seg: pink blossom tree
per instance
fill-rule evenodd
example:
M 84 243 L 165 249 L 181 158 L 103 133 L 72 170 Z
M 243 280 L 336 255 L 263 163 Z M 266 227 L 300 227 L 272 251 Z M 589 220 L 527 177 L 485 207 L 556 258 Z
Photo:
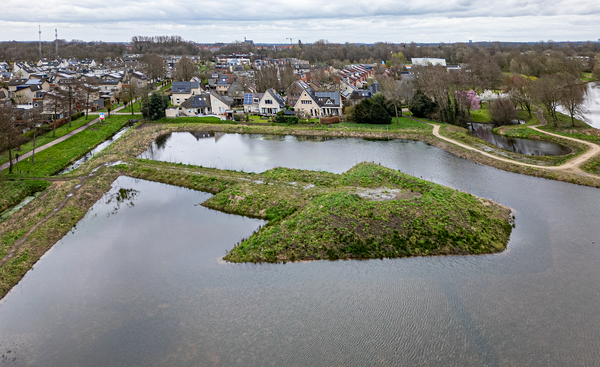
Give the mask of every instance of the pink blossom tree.
M 473 89 L 469 91 L 456 91 L 455 93 L 456 99 L 461 110 L 466 110 L 468 115 L 470 116 L 470 110 L 477 111 L 480 107 L 480 100 L 477 94 Z

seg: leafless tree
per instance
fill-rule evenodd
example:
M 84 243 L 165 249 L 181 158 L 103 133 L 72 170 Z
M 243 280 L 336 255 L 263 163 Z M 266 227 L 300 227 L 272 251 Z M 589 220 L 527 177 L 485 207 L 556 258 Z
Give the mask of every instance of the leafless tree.
M 560 97 L 560 86 L 556 77 L 545 75 L 533 83 L 532 88 L 532 94 L 535 100 L 542 104 L 555 121 L 557 121 L 556 114 L 556 110 Z
M 258 91 L 262 93 L 271 88 L 279 89 L 279 85 L 277 77 L 277 68 L 273 67 L 266 66 L 262 66 L 261 69 L 256 71 L 255 75 L 256 87 Z
M 584 119 L 587 112 L 585 105 L 585 101 L 586 85 L 581 83 L 580 79 L 567 75 L 563 80 L 558 103 L 569 113 L 573 128 L 575 125 L 575 118 Z
M 399 119 L 402 115 L 402 104 L 404 95 L 402 86 L 401 82 L 394 79 L 393 77 L 383 74 L 377 77 L 377 81 L 381 87 L 382 93 L 385 98 L 387 102 L 393 106 L 395 110 L 396 120 L 399 124 Z
M 298 77 L 294 72 L 292 65 L 288 62 L 285 66 L 279 68 L 279 74 L 281 83 L 281 87 L 284 91 L 288 89 L 294 82 L 298 80 Z
M 498 98 L 492 105 L 491 113 L 492 117 L 492 122 L 497 125 L 505 125 L 512 124 L 514 120 L 518 118 L 518 115 L 515 109 L 515 106 L 511 100 L 507 98 Z
M 453 79 L 443 66 L 439 65 L 433 66 L 429 65 L 429 66 L 415 68 L 415 74 L 418 86 L 425 94 L 434 99 L 440 110 L 440 116 L 444 122 L 450 122 L 450 117 L 448 112 L 449 104 L 449 93 L 451 93 L 451 88 L 453 84 Z
M 78 83 L 76 91 L 77 99 L 83 101 L 81 102 L 84 104 L 85 110 L 86 121 L 88 118 L 88 113 L 90 108 L 91 100 L 95 94 L 95 93 L 99 91 L 99 87 L 83 82 L 85 83 Z
M 197 72 L 198 68 L 187 56 L 183 56 L 179 61 L 176 66 L 175 71 L 175 79 L 182 81 L 189 81 Z
M 156 54 L 147 54 L 142 57 L 140 61 L 145 64 L 144 71 L 146 75 L 150 77 L 153 82 L 157 80 L 165 75 L 165 62 L 163 58 Z
M 129 103 L 130 109 L 132 116 L 134 113 L 134 103 L 139 93 L 137 86 L 133 83 L 131 83 L 120 92 L 120 99 L 126 103 Z
M 59 89 L 55 89 L 45 94 L 43 102 L 45 112 L 50 112 L 53 116 L 53 137 L 55 137 L 55 133 L 58 116 L 67 110 L 68 106 L 68 96 L 64 90 Z
M 0 151 L 8 151 L 9 155 L 9 173 L 13 174 L 12 150 L 20 146 L 23 140 L 22 131 L 17 125 L 15 109 L 11 104 L 0 103 Z

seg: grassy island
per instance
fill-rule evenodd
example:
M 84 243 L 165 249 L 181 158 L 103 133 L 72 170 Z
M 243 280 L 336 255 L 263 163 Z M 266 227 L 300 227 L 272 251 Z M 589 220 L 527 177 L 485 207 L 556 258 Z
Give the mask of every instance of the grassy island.
M 323 172 L 315 172 L 281 169 L 269 173 L 293 176 L 301 190 L 308 191 L 312 181 L 315 187 L 323 182 L 329 188 L 302 206 L 298 205 L 301 201 L 284 202 L 278 216 L 267 225 L 239 244 L 225 256 L 225 260 L 233 262 L 282 262 L 299 260 L 389 258 L 409 256 L 494 253 L 504 250 L 512 228 L 509 209 L 505 206 L 436 184 L 372 163 L 361 163 L 342 175 L 326 174 L 327 180 L 310 180 L 311 176 L 322 176 Z M 255 196 L 238 192 L 228 191 L 211 198 L 205 205 L 215 207 L 215 203 L 222 203 L 224 209 L 247 205 L 247 201 L 254 202 Z M 280 206 L 279 200 L 274 200 L 267 211 Z M 305 181 L 297 180 L 303 176 Z

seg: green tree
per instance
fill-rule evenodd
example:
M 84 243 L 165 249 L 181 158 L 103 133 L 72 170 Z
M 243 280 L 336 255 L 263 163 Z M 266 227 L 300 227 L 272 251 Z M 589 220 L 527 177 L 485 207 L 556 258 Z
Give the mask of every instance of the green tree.
M 169 97 L 161 93 L 155 92 L 150 97 L 144 104 L 142 111 L 144 118 L 151 120 L 157 120 L 161 118 L 165 117 L 165 110 L 168 106 L 169 102 Z
M 427 96 L 420 90 L 417 91 L 411 100 L 409 104 L 409 109 L 412 114 L 416 117 L 428 117 L 434 112 L 435 108 L 435 103 Z

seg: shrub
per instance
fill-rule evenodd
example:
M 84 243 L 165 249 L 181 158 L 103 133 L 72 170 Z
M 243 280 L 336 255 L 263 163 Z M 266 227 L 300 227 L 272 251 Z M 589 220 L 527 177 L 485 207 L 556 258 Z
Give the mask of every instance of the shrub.
M 147 101 L 144 101 L 144 105 L 142 111 L 144 118 L 151 120 L 157 120 L 161 118 L 165 117 L 165 110 L 168 106 L 169 102 L 168 96 L 158 92 L 154 92 Z
M 281 115 L 277 114 L 275 118 L 275 122 L 277 123 L 296 124 L 298 123 L 299 119 L 297 116 L 291 116 Z
M 416 117 L 430 117 L 435 111 L 436 104 L 419 89 L 415 94 L 411 100 L 409 104 L 409 109 L 412 114 Z
M 498 98 L 492 105 L 491 112 L 492 118 L 492 122 L 497 125 L 505 125 L 514 124 L 513 120 L 518 119 L 518 115 L 514 105 L 512 101 L 506 98 Z
M 391 124 L 391 116 L 385 104 L 385 98 L 376 96 L 362 101 L 354 107 L 354 122 L 358 123 L 381 124 Z

